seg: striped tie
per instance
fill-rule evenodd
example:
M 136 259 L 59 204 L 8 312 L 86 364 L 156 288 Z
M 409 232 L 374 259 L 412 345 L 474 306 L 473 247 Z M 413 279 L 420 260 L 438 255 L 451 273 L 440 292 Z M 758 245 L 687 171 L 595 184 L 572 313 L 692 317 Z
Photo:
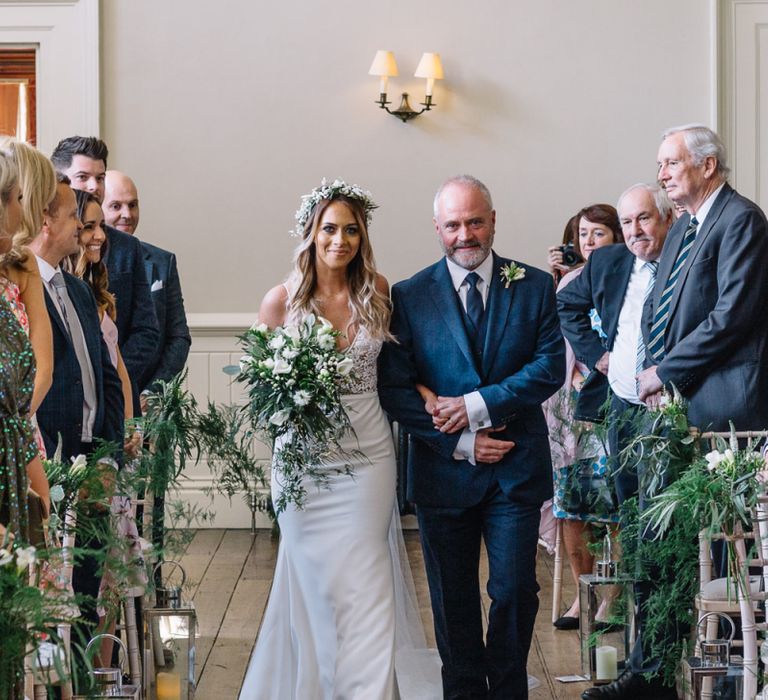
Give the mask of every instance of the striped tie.
M 698 222 L 693 216 L 685 232 L 682 245 L 659 301 L 659 305 L 655 313 L 653 323 L 649 335 L 648 352 L 655 362 L 660 362 L 665 357 L 664 337 L 669 317 L 671 301 L 679 275 L 684 265 L 696 238 Z
M 649 280 L 644 295 L 643 307 L 651 295 L 654 287 L 655 279 L 658 268 L 658 261 L 646 261 L 643 267 L 650 271 Z M 636 375 L 640 374 L 644 367 L 646 356 L 646 349 L 642 331 L 639 331 L 636 355 Z

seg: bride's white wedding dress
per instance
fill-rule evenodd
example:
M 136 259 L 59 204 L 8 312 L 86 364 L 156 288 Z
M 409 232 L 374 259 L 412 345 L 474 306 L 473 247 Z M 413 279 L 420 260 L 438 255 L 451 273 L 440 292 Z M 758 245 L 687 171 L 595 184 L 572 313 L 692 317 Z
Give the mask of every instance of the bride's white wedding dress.
M 354 475 L 331 474 L 329 489 L 318 489 L 311 481 L 305 484 L 308 495 L 303 511 L 289 506 L 279 517 L 281 536 L 271 594 L 240 695 L 241 700 L 390 700 L 398 698 L 425 700 L 442 697 L 438 653 L 426 649 L 395 505 L 395 458 L 391 431 L 376 394 L 376 366 L 381 344 L 361 328 L 347 352 L 354 362 L 354 377 L 344 389 L 344 404 L 355 432 L 341 443 L 347 453 L 360 452 L 365 458 L 353 461 Z M 280 491 L 279 472 L 272 472 L 273 499 Z

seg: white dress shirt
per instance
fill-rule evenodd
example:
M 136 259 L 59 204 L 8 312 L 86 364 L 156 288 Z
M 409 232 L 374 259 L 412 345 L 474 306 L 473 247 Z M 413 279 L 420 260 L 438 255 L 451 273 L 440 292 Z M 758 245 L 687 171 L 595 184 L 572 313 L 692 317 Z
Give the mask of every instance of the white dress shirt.
M 694 215 L 698 222 L 697 232 L 699 229 L 700 231 L 705 219 L 712 207 L 715 200 L 723 188 L 725 183 L 723 183 L 706 199 L 695 213 Z
M 490 415 L 484 400 L 478 391 L 474 391 L 463 396 L 470 425 L 462 432 L 453 455 L 456 460 L 467 460 L 475 466 L 475 437 L 478 430 L 491 427 Z M 479 277 L 476 287 L 481 295 L 484 307 L 487 307 L 487 301 L 493 270 L 493 257 L 490 253 L 483 262 L 474 270 L 467 270 L 446 257 L 446 261 L 453 285 L 460 299 L 463 309 L 467 311 L 467 299 L 468 285 L 465 277 L 471 272 L 477 273 Z
M 620 313 L 613 347 L 609 355 L 608 378 L 611 389 L 619 398 L 634 404 L 641 404 L 637 390 L 636 376 L 638 348 L 641 331 L 641 323 L 646 291 L 651 281 L 651 272 L 644 261 L 636 257 L 633 266 Z

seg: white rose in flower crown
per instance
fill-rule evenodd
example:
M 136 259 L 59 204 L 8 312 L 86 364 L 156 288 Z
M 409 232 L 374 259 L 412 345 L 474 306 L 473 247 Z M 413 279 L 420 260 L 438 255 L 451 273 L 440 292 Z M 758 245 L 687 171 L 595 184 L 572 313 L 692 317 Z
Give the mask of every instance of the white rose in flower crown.
M 0 552 L 0 567 L 6 566 L 13 561 L 13 557 L 12 553 L 7 550 L 3 549 Z
M 286 342 L 284 335 L 275 335 L 269 342 L 268 344 L 270 348 L 275 350 L 279 350 L 285 346 Z
M 279 411 L 272 415 L 270 419 L 270 423 L 277 426 L 282 426 L 286 422 L 289 417 L 291 411 L 284 409 Z
M 274 362 L 274 366 L 272 370 L 275 375 L 289 374 L 292 369 L 292 365 L 288 362 L 281 358 L 277 358 Z
M 57 484 L 51 487 L 49 495 L 50 499 L 53 503 L 57 503 L 63 500 L 65 496 L 63 488 L 60 484 Z
M 345 358 L 338 363 L 337 368 L 338 373 L 342 376 L 346 376 L 352 371 L 354 364 L 352 358 Z
M 28 547 L 18 549 L 16 553 L 17 567 L 22 570 L 34 564 L 36 560 L 36 549 L 33 545 Z
M 294 392 L 293 397 L 294 402 L 297 406 L 301 407 L 305 406 L 309 404 L 311 400 L 311 395 L 308 391 L 302 390 Z
M 79 475 L 85 470 L 87 466 L 87 462 L 86 457 L 82 454 L 80 454 L 75 457 L 71 458 L 72 462 L 72 466 L 70 468 L 70 473 L 74 475 Z

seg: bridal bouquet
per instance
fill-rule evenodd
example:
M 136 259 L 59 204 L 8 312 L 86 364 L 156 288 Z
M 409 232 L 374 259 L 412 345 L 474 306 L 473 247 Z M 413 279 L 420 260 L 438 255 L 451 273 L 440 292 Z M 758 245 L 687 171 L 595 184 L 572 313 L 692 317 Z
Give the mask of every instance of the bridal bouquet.
M 327 320 L 309 314 L 298 324 L 269 330 L 264 323 L 253 327 L 242 337 L 245 353 L 241 359 L 238 380 L 248 385 L 250 416 L 256 432 L 271 445 L 273 452 L 273 478 L 278 478 L 281 488 L 274 510 L 280 514 L 290 502 L 300 509 L 306 500 L 305 481 L 310 478 L 318 487 L 327 487 L 331 473 L 352 473 L 348 455 L 340 445 L 340 438 L 352 427 L 341 402 L 341 382 L 353 370 L 353 361 L 335 348 L 338 334 Z M 331 463 L 341 463 L 342 467 L 328 468 Z

